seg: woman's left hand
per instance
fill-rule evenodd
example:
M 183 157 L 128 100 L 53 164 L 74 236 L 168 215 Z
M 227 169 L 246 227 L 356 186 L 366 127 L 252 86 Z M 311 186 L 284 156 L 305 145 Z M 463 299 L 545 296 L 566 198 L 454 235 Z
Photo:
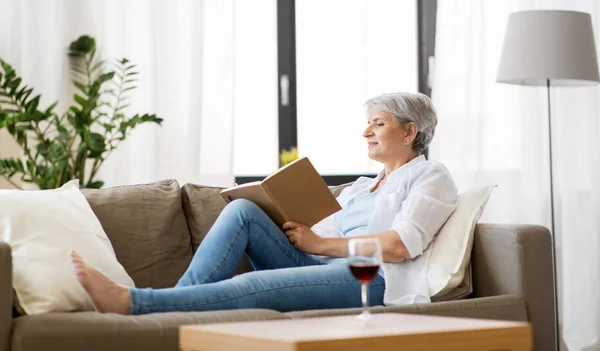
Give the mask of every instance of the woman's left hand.
M 292 221 L 288 221 L 283 224 L 282 228 L 289 241 L 298 249 L 304 252 L 312 254 L 319 254 L 322 248 L 323 238 L 314 233 L 309 227 L 303 224 Z

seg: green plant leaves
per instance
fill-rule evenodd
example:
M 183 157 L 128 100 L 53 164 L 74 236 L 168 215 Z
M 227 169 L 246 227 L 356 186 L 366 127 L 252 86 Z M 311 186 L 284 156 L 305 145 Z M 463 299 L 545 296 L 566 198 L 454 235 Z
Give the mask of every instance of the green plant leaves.
M 20 79 L 22 78 L 17 78 L 14 80 L 10 82 L 8 89 L 9 87 L 11 95 L 14 95 L 17 90 L 19 87 L 22 80 Z
M 104 182 L 102 181 L 96 181 L 92 182 L 89 182 L 86 184 L 85 185 L 86 188 L 96 189 L 100 189 L 104 184 Z
M 94 159 L 100 157 L 106 150 L 106 145 L 105 138 L 101 134 L 95 133 L 90 133 L 88 140 L 88 144 L 90 152 L 88 158 Z
M 36 111 L 41 97 L 42 96 L 38 95 L 31 100 L 31 101 L 26 104 L 25 105 L 25 109 L 27 114 L 33 114 L 34 111 Z
M 145 114 L 141 116 L 136 114 L 132 117 L 122 122 L 119 127 L 120 132 L 125 136 L 128 130 L 134 128 L 138 125 L 142 123 L 152 122 L 160 125 L 164 119 L 159 118 L 154 115 Z
M 32 173 L 32 175 L 36 173 L 36 167 L 32 160 L 27 160 L 26 162 L 27 170 L 28 170 L 31 175 Z
M 47 108 L 45 113 L 43 113 L 47 116 L 51 116 L 52 114 L 52 112 L 57 105 L 58 103 L 58 101 L 52 104 Z
M 87 95 L 88 94 L 87 89 L 84 84 L 80 83 L 79 81 L 73 80 L 72 81 L 72 82 L 77 89 L 82 93 L 85 95 Z
M 78 39 L 74 41 L 70 44 L 69 48 L 72 53 L 83 54 L 88 54 L 94 52 L 96 49 L 96 43 L 94 38 L 87 35 L 81 35 Z
M 24 172 L 25 168 L 21 160 L 13 158 L 6 158 L 4 159 L 0 159 L 0 175 L 5 176 L 9 178 L 13 177 L 16 173 Z
M 83 167 L 84 167 L 85 160 L 87 159 L 87 144 L 86 142 L 82 142 L 78 147 L 77 154 L 75 160 L 74 169 L 79 170 Z
M 79 95 L 74 95 L 74 100 L 83 108 L 85 108 L 88 102 L 88 100 Z

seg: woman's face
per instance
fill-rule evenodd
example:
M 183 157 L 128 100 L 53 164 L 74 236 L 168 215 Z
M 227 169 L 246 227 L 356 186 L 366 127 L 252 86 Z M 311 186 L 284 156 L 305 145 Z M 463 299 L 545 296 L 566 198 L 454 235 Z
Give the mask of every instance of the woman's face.
M 396 159 L 402 158 L 411 153 L 412 142 L 408 128 L 401 126 L 399 122 L 389 113 L 377 111 L 371 107 L 367 107 L 367 127 L 362 135 L 367 139 L 368 145 L 368 154 L 371 159 L 381 162 L 390 162 Z

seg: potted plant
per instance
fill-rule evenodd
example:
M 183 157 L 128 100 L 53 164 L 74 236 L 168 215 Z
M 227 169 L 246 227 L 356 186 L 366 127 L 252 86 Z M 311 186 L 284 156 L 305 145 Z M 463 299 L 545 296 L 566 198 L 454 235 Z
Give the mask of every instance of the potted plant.
M 280 154 L 280 167 L 281 167 L 296 160 L 299 156 L 297 147 L 293 147 L 288 150 L 284 149 L 283 149 Z
M 136 65 L 132 64 L 125 58 L 114 61 L 113 70 L 107 70 L 105 61 L 97 58 L 95 38 L 85 35 L 70 43 L 68 53 L 73 84 L 75 88 L 74 103 L 61 116 L 55 112 L 56 102 L 45 108 L 39 107 L 40 95 L 33 95 L 33 88 L 23 84 L 13 67 L 0 58 L 0 128 L 6 128 L 9 134 L 13 136 L 24 153 L 24 159 L 12 158 L 0 159 L 0 175 L 16 186 L 10 178 L 17 174 L 22 181 L 36 184 L 41 189 L 49 189 L 59 187 L 70 180 L 79 179 L 82 187 L 99 188 L 105 185 L 103 181 L 96 179 L 97 173 L 103 163 L 132 130 L 142 123 L 152 123 L 161 124 L 162 119 L 153 114 L 145 114 L 125 115 L 130 92 L 136 88 Z

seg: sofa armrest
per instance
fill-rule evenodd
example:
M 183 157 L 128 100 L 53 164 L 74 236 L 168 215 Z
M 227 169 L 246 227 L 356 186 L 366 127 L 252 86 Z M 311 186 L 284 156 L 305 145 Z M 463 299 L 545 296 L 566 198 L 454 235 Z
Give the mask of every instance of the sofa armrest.
M 473 247 L 472 262 L 474 287 L 473 296 L 480 297 L 510 294 L 518 296 L 525 300 L 528 319 L 533 324 L 534 334 L 534 344 L 536 350 L 556 350 L 554 275 L 553 270 L 551 234 L 547 228 L 535 225 L 479 224 L 476 228 Z
M 11 249 L 8 243 L 0 241 L 0 351 L 9 350 L 10 336 L 12 325 L 12 312 L 13 300 L 12 277 L 12 260 Z

